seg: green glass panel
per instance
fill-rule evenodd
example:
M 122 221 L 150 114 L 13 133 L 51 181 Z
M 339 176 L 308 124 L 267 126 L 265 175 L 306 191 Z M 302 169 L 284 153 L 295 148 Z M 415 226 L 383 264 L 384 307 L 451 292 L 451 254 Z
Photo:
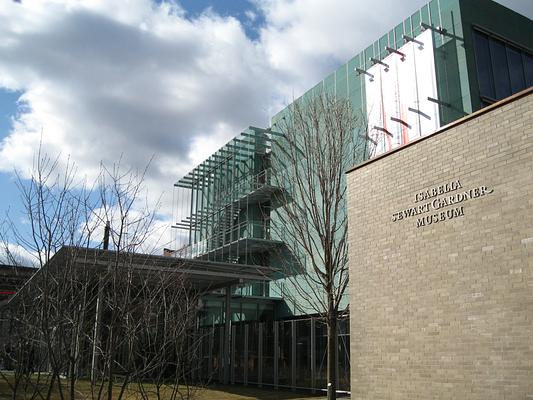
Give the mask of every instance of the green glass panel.
M 373 57 L 373 47 L 372 45 L 368 47 L 367 47 L 364 52 L 364 69 L 367 69 L 373 64 L 369 61 L 371 57 Z
M 361 102 L 362 98 L 361 97 L 362 91 L 360 87 L 358 88 L 352 92 L 354 98 L 353 101 L 354 108 L 361 108 Z
M 388 35 L 386 34 L 379 39 L 379 44 L 380 58 L 383 58 L 388 54 L 386 50 L 385 49 L 387 45 L 388 47 Z
M 410 20 L 410 18 L 406 18 L 403 23 L 404 27 L 404 33 L 410 36 L 412 36 L 411 18 Z
M 433 32 L 432 37 L 433 35 L 434 45 L 436 48 L 440 47 L 443 43 L 445 38 L 444 36 L 439 34 L 435 32 Z
M 347 80 L 348 84 L 346 97 L 350 98 L 352 91 L 356 88 L 360 88 L 361 82 L 360 84 L 361 79 L 357 72 L 356 73 L 355 68 L 359 68 L 360 62 L 360 56 L 358 55 L 350 60 L 348 63 L 347 70 L 348 78 Z
M 315 86 L 302 95 L 299 99 L 296 100 L 296 104 L 301 104 L 302 101 L 306 101 L 313 97 L 316 86 Z
M 401 46 L 403 43 L 403 38 L 402 40 L 403 34 L 403 23 L 397 25 L 394 29 L 396 41 L 395 43 L 396 47 L 397 48 L 401 47 Z
M 347 64 L 345 64 L 339 68 L 336 72 L 335 76 L 336 96 L 339 98 L 346 98 L 348 94 L 347 79 Z
M 441 10 L 440 14 L 441 20 L 440 22 L 442 27 L 446 29 L 450 32 L 452 32 L 460 38 L 462 38 L 463 34 L 459 5 L 456 0 L 449 1 L 445 1 L 441 0 L 440 2 Z
M 361 83 L 364 79 L 364 75 L 359 75 L 358 73 L 354 73 L 353 75 L 353 79 L 350 79 L 349 84 L 348 96 L 352 96 L 355 91 L 360 90 L 361 90 Z
M 324 86 L 323 82 L 321 82 L 319 83 L 313 87 L 312 91 L 311 89 L 312 97 L 313 97 L 321 95 L 323 92 Z
M 360 64 L 359 63 L 360 55 L 358 54 L 348 61 L 346 65 L 347 65 L 347 70 L 349 82 L 350 80 L 352 75 L 355 74 L 355 69 L 357 66 L 358 68 Z
M 335 95 L 336 90 L 335 85 L 335 74 L 333 73 L 329 75 L 324 79 L 324 91 L 329 94 L 334 95 Z
M 392 30 L 388 32 L 389 44 L 392 47 L 394 47 L 396 42 L 394 35 L 394 31 Z
M 421 18 L 422 22 L 429 24 L 430 24 L 430 18 L 429 9 L 428 5 L 426 5 L 420 10 L 421 12 Z
M 445 8 L 455 7 L 453 6 L 457 5 L 457 0 L 439 0 L 439 6 L 442 12 Z
M 415 37 L 421 33 L 420 28 L 421 17 L 420 16 L 420 11 L 418 11 L 411 16 L 412 28 L 413 26 L 412 33 L 413 37 Z
M 439 11 L 438 0 L 433 0 L 429 3 L 430 17 L 431 23 L 435 26 L 441 26 L 440 15 Z

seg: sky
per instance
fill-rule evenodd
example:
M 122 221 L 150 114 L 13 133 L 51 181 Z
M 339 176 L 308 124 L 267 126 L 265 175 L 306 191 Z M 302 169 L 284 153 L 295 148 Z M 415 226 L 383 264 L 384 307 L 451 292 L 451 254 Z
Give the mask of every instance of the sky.
M 101 163 L 111 165 L 118 160 L 127 168 L 142 169 L 150 162 L 145 184 L 152 202 L 162 199 L 157 222 L 163 227 L 171 226 L 173 183 L 226 142 L 250 125 L 266 127 L 272 115 L 407 16 L 425 4 L 426 0 L 258 0 L 187 0 L 165 1 L 143 0 L 26 0 L 16 1 L 3 0 L 0 7 L 0 213 L 20 214 L 20 204 L 14 179 L 14 171 L 24 178 L 29 176 L 35 151 L 40 142 L 45 152 L 64 161 L 69 158 L 76 163 L 79 175 L 93 180 Z M 500 0 L 503 4 L 533 19 L 533 0 Z M 161 248 L 169 245 L 170 234 L 164 233 Z

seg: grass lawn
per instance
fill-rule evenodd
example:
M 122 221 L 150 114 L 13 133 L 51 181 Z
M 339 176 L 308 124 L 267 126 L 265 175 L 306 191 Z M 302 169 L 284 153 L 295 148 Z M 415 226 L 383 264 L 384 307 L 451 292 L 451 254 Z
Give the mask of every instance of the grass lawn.
M 294 392 L 286 390 L 275 390 L 272 388 L 258 388 L 254 386 L 226 385 L 228 386 L 216 385 L 212 385 L 198 391 L 195 400 L 304 400 L 312 400 L 314 396 L 307 392 Z M 91 399 L 89 381 L 79 381 L 77 387 L 78 399 Z M 12 394 L 8 385 L 4 379 L 0 378 L 0 399 L 11 399 Z M 132 400 L 141 398 L 135 393 L 131 392 L 125 399 Z M 58 393 L 54 393 L 53 400 L 60 400 Z M 324 398 L 324 394 L 318 396 Z M 21 396 L 20 399 L 25 398 Z
M 260 388 L 253 386 L 227 385 L 229 386 L 210 386 L 200 393 L 198 399 L 201 400 L 276 400 L 298 400 L 302 399 L 311 400 L 318 397 L 316 395 L 312 395 L 308 392 L 294 392 L 284 389 L 276 390 L 273 388 Z M 325 397 L 325 394 L 320 394 L 319 398 Z

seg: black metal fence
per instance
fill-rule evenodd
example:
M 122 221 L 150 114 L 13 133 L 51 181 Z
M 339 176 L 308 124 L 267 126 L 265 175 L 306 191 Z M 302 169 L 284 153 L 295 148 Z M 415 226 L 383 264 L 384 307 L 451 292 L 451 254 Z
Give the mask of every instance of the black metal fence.
M 325 323 L 320 318 L 304 318 L 295 320 L 239 322 L 231 323 L 229 376 L 231 383 L 264 385 L 300 389 L 325 389 L 327 385 L 326 377 L 327 355 L 327 331 Z M 223 383 L 224 325 L 215 325 L 201 328 L 199 332 L 202 338 L 198 351 L 201 364 L 199 370 L 203 378 Z M 339 321 L 337 342 L 338 360 L 336 371 L 339 390 L 350 391 L 349 332 L 349 318 L 344 318 Z

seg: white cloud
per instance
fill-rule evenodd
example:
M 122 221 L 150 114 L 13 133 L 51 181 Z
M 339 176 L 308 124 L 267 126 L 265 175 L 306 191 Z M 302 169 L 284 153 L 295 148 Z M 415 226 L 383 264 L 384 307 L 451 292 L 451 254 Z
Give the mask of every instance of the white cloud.
M 422 0 L 356 2 L 352 0 L 256 0 L 256 10 L 245 13 L 249 24 L 261 12 L 265 20 L 255 40 L 249 39 L 237 18 L 219 16 L 211 9 L 191 20 L 177 3 L 156 4 L 148 0 L 132 0 L 116 2 L 105 0 L 47 0 L 41 1 L 3 2 L 0 12 L 0 87 L 23 92 L 20 112 L 9 135 L 0 143 L 0 171 L 29 170 L 34 152 L 42 134 L 43 148 L 51 154 L 70 155 L 82 174 L 94 177 L 99 170 L 100 161 L 111 164 L 122 156 L 122 164 L 141 169 L 151 157 L 155 157 L 146 182 L 150 195 L 157 200 L 162 190 L 167 193 L 162 202 L 162 213 L 170 216 L 172 184 L 202 159 L 249 125 L 266 126 L 271 116 L 304 91 L 426 2 Z
M 39 261 L 38 253 L 33 251 L 28 250 L 27 248 L 19 244 L 12 242 L 10 242 L 8 238 L 4 237 L 0 246 L 0 263 L 6 265 L 10 265 L 30 267 L 39 267 Z
M 261 41 L 266 51 L 269 63 L 287 75 L 287 94 L 291 88 L 296 96 L 314 85 L 317 81 L 366 47 L 398 22 L 398 16 L 406 16 L 424 4 L 427 0 L 411 0 L 399 2 L 393 2 L 378 0 L 371 3 L 349 0 L 337 0 L 325 2 L 321 0 L 269 0 L 256 2 L 266 17 L 267 22 L 261 31 Z
M 240 23 L 235 18 L 223 18 L 211 12 L 189 21 L 178 6 L 165 4 L 158 6 L 147 0 L 134 0 L 125 7 L 124 2 L 91 1 L 6 3 L 0 10 L 0 86 L 25 93 L 20 100 L 24 108 L 15 121 L 12 132 L 0 145 L 0 170 L 11 171 L 14 167 L 25 173 L 30 169 L 34 152 L 42 134 L 43 148 L 48 153 L 70 155 L 82 173 L 94 178 L 98 171 L 100 160 L 109 165 L 123 155 L 123 162 L 135 168 L 142 168 L 151 157 L 156 156 L 146 182 L 152 194 L 172 190 L 172 183 L 200 160 L 196 149 L 202 149 L 204 157 L 248 124 L 267 125 L 268 109 L 275 91 L 274 74 L 263 60 L 262 49 L 247 38 Z M 164 207 L 168 211 L 171 206 L 166 196 Z
M 257 15 L 254 11 L 250 10 L 246 10 L 245 13 L 245 15 L 248 20 L 248 22 L 252 22 L 256 21 L 257 17 Z
M 162 249 L 172 247 L 172 239 L 167 220 L 158 218 L 157 214 L 145 208 L 141 200 L 139 205 L 124 213 L 117 204 L 110 207 L 100 207 L 95 209 L 87 222 L 87 225 L 91 231 L 91 236 L 94 246 L 100 246 L 103 240 L 106 221 L 110 222 L 110 249 L 115 250 L 120 244 L 120 248 L 142 253 L 162 255 Z M 80 227 L 80 234 L 87 235 L 85 231 L 81 231 L 85 226 Z

